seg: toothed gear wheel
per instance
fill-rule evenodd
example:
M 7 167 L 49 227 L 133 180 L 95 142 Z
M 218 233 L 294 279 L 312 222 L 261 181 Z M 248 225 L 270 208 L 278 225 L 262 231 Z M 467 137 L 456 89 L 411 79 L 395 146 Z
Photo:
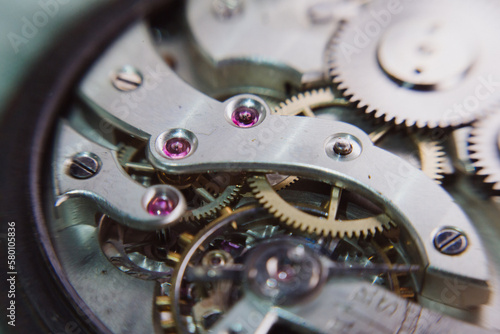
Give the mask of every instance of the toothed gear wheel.
M 267 174 L 266 177 L 269 182 L 272 186 L 274 190 L 279 191 L 284 189 L 288 187 L 297 181 L 299 178 L 295 176 L 291 176 L 276 174 Z
M 279 107 L 275 107 L 274 113 L 280 115 L 296 115 L 303 114 L 310 117 L 315 117 L 314 110 L 315 108 L 329 106 L 343 106 L 347 107 L 352 105 L 349 102 L 342 98 L 337 98 L 330 88 L 323 88 L 321 89 L 304 92 L 292 97 L 285 102 L 280 103 Z
M 221 210 L 227 207 L 237 199 L 241 190 L 242 186 L 240 185 L 229 185 L 220 193 L 215 197 L 210 194 L 208 198 L 204 196 L 205 203 L 200 207 L 189 210 L 182 218 L 182 220 L 187 220 L 191 221 L 195 220 L 204 219 L 216 216 Z
M 215 179 L 211 179 L 206 175 L 171 175 L 163 173 L 158 173 L 158 177 L 160 182 L 172 185 L 181 190 L 191 189 L 200 200 L 202 202 L 199 207 L 190 207 L 180 221 L 194 221 L 202 219 L 213 218 L 223 209 L 235 201 L 238 197 L 244 181 L 239 178 L 236 180 L 221 180 L 217 183 Z M 125 167 L 128 162 L 130 162 L 139 151 L 136 147 L 122 145 L 117 152 L 118 159 L 121 165 Z M 148 163 L 145 165 L 150 166 L 150 174 L 154 174 L 157 172 Z M 217 173 L 211 177 L 218 178 Z
M 333 185 L 329 203 L 327 216 L 325 218 L 312 215 L 304 212 L 291 205 L 278 195 L 264 176 L 254 176 L 249 179 L 249 184 L 255 196 L 262 205 L 272 214 L 282 222 L 295 229 L 319 235 L 337 237 L 364 237 L 375 234 L 386 229 L 390 229 L 394 224 L 386 214 L 379 214 L 372 217 L 349 220 L 345 220 L 337 219 L 337 211 L 342 189 Z
M 327 53 L 332 80 L 349 100 L 377 118 L 383 118 L 385 122 L 393 121 L 397 124 L 429 128 L 455 126 L 473 122 L 488 107 L 498 93 L 500 69 L 497 65 L 500 57 L 500 45 L 497 40 L 500 29 L 500 2 L 489 0 L 474 1 L 460 0 L 428 0 L 405 2 L 397 6 L 389 1 L 378 0 L 368 5 L 360 15 L 341 25 L 334 35 Z
M 293 97 L 285 102 L 282 102 L 273 112 L 274 114 L 291 116 L 302 115 L 316 117 L 315 111 L 322 108 L 339 107 L 354 107 L 351 103 L 342 98 L 338 98 L 330 88 L 321 88 L 323 89 L 308 91 Z M 440 185 L 444 172 L 444 167 L 447 161 L 445 152 L 443 147 L 438 141 L 432 140 L 424 134 L 422 132 L 409 134 L 409 136 L 417 148 L 420 168 L 428 177 L 436 181 Z M 353 110 L 350 114 L 340 113 L 336 120 L 347 122 L 366 130 L 362 119 Z M 374 129 L 374 136 L 370 136 L 375 143 L 384 135 L 379 135 Z
M 123 144 L 119 146 L 116 155 L 117 153 L 117 158 L 119 162 L 124 167 L 126 163 L 132 160 L 133 156 L 137 153 L 137 149 L 134 147 Z
M 496 112 L 481 120 L 474 123 L 469 142 L 470 157 L 473 161 L 477 171 L 476 172 L 478 175 L 485 176 L 484 182 L 491 185 L 496 194 L 500 194 L 500 112 Z

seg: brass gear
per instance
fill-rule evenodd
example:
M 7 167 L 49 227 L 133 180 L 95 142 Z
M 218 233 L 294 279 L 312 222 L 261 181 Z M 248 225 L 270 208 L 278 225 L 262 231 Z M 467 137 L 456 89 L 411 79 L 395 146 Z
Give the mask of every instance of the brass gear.
M 278 174 L 267 174 L 266 177 L 269 182 L 272 186 L 274 190 L 278 191 L 284 189 L 288 187 L 292 184 L 296 182 L 299 178 L 295 176 L 289 176 Z
M 331 88 L 324 88 L 317 90 L 313 90 L 305 92 L 293 97 L 285 102 L 282 102 L 273 112 L 274 114 L 291 116 L 302 115 L 312 117 L 316 117 L 315 110 L 320 108 L 335 107 L 347 107 L 354 108 L 353 104 L 345 99 L 337 97 L 334 93 Z M 445 165 L 447 161 L 443 146 L 437 141 L 431 140 L 420 132 L 418 133 L 409 133 L 410 138 L 418 149 L 418 156 L 420 163 L 420 167 L 423 172 L 437 183 L 440 184 L 445 170 Z M 387 124 L 369 134 L 373 142 L 377 143 L 386 133 L 393 128 Z
M 282 222 L 295 229 L 324 236 L 343 237 L 366 237 L 390 228 L 395 225 L 389 217 L 385 214 L 381 214 L 371 217 L 344 221 L 337 218 L 337 211 L 342 189 L 333 185 L 326 218 L 311 215 L 300 210 L 291 205 L 283 199 L 276 192 L 264 176 L 252 176 L 248 181 L 253 193 L 260 203 L 272 214 Z
M 304 116 L 315 117 L 314 111 L 313 110 L 320 107 L 337 106 L 348 107 L 353 105 L 345 99 L 336 97 L 330 88 L 323 88 L 318 90 L 313 90 L 301 93 L 281 103 L 279 107 L 276 107 L 273 113 L 280 115 L 298 115 L 303 114 Z

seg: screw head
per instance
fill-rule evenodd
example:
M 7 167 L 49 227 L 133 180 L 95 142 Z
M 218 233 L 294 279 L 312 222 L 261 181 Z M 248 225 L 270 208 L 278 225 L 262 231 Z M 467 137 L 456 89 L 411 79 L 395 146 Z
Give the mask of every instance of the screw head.
M 351 142 L 348 138 L 344 137 L 339 137 L 334 139 L 333 149 L 335 153 L 343 156 L 351 154 L 353 150 L 353 147 Z
M 232 116 L 231 118 L 234 124 L 239 127 L 251 127 L 255 125 L 258 121 L 259 119 L 259 113 L 256 109 L 244 106 L 239 107 L 233 111 Z
M 138 88 L 142 84 L 143 80 L 142 75 L 137 70 L 130 66 L 125 66 L 119 70 L 113 75 L 112 80 L 114 87 L 121 91 L 127 92 L 132 91 Z
M 457 255 L 465 251 L 468 245 L 468 241 L 466 235 L 462 232 L 452 228 L 444 228 L 438 232 L 434 238 L 434 245 L 437 250 L 446 255 Z
M 100 159 L 96 155 L 92 153 L 87 152 L 83 152 L 78 154 L 73 157 L 69 169 L 69 174 L 73 177 L 79 179 L 86 179 L 90 178 L 94 176 L 99 172 L 101 165 Z

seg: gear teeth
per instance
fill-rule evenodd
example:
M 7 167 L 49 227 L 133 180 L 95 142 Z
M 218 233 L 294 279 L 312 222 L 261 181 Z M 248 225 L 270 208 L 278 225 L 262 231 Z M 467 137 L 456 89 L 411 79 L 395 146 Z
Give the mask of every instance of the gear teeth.
M 437 184 L 441 184 L 441 180 L 444 178 L 445 166 L 447 162 L 446 154 L 443 146 L 439 142 L 435 141 L 430 141 L 426 139 L 423 133 L 420 132 L 415 134 L 409 134 L 413 140 L 417 145 L 419 149 L 421 165 L 421 170 L 430 178 L 434 180 Z
M 500 107 L 500 103 L 494 106 L 494 111 L 489 113 L 486 117 L 474 123 L 471 132 L 469 140 L 469 155 L 476 170 L 476 174 L 483 178 L 483 182 L 488 185 L 495 195 L 500 194 Z
M 224 208 L 228 206 L 236 200 L 242 188 L 242 185 L 235 185 L 233 186 L 229 186 L 221 193 L 219 195 L 214 202 L 210 203 L 199 208 L 194 209 L 187 212 L 180 220 L 181 222 L 184 221 L 193 222 L 198 220 L 212 217 L 218 214 Z
M 363 238 L 370 235 L 374 235 L 379 231 L 391 228 L 391 219 L 385 219 L 386 216 L 369 218 L 362 220 L 352 221 L 350 222 L 358 225 L 353 229 L 346 226 L 349 222 L 343 222 L 334 219 L 330 220 L 310 215 L 299 210 L 289 204 L 280 197 L 275 191 L 264 176 L 253 176 L 248 181 L 254 195 L 258 200 L 261 205 L 265 208 L 282 223 L 287 225 L 291 228 L 312 234 L 314 233 L 318 235 L 326 236 L 341 237 L 345 236 Z
M 331 81 L 344 97 L 353 103 L 366 108 L 365 112 L 377 119 L 382 119 L 386 122 L 393 121 L 409 128 L 414 127 L 421 129 L 448 128 L 467 124 L 484 115 L 482 111 L 489 101 L 482 101 L 481 106 L 471 113 L 454 117 L 447 117 L 447 110 L 443 109 L 418 99 L 421 94 L 415 93 L 412 101 L 422 101 L 422 109 L 430 109 L 428 116 L 416 109 L 410 101 L 410 108 L 405 112 L 404 107 L 386 103 L 383 99 L 392 99 L 391 92 L 397 92 L 395 85 L 382 71 L 373 59 L 375 55 L 379 37 L 372 37 L 364 47 L 357 47 L 352 45 L 358 30 L 364 29 L 366 22 L 374 19 L 370 13 L 376 12 L 382 8 L 384 2 L 370 2 L 365 10 L 351 20 L 342 22 L 329 41 L 326 54 L 328 70 Z M 484 8 L 486 10 L 469 12 L 469 7 L 466 2 L 458 4 L 454 7 L 454 11 L 449 17 L 468 14 L 474 18 L 481 18 L 481 29 L 496 28 L 496 19 L 492 17 L 494 12 L 497 16 L 500 9 L 498 5 L 493 6 L 489 5 L 489 0 L 482 0 L 473 8 Z M 411 12 L 418 15 L 423 13 L 418 6 L 419 2 L 414 1 L 415 5 L 407 6 L 403 9 L 403 13 L 407 14 Z M 366 90 L 381 90 L 386 87 L 386 94 L 381 93 L 379 98 L 362 93 Z M 462 90 L 467 89 L 471 95 L 474 95 L 475 86 L 465 83 Z M 491 36 L 481 46 L 493 45 L 495 41 Z M 450 97 L 448 105 L 452 105 L 459 100 L 460 96 L 456 98 Z M 377 87 L 369 84 L 370 76 L 374 76 Z M 428 9 L 425 4 L 431 4 L 437 1 L 427 0 L 422 8 Z M 346 50 L 344 44 L 354 47 L 354 51 Z M 395 27 L 391 22 L 385 29 Z M 364 78 L 360 79 L 360 73 L 365 74 Z M 497 75 L 498 71 L 492 73 Z
M 327 106 L 335 105 L 336 98 L 331 89 L 329 88 L 324 89 L 314 90 L 302 93 L 283 102 L 275 109 L 275 113 L 282 115 L 297 115 L 307 108 Z M 346 99 L 344 102 L 352 105 L 361 110 L 365 108 L 364 113 L 370 115 L 375 118 L 379 118 L 383 117 L 385 122 L 388 123 L 392 121 L 397 125 L 399 125 L 406 122 L 406 126 L 410 126 L 411 122 L 400 117 L 394 117 L 375 110 L 370 111 L 370 106 L 364 105 L 362 101 L 352 102 L 356 100 L 355 95 L 349 96 L 349 90 L 343 93 Z M 443 178 L 443 165 L 447 162 L 433 154 L 428 159 L 429 161 L 422 166 L 422 171 L 432 179 L 435 180 L 439 180 Z M 432 144 L 428 147 L 419 147 L 421 156 L 423 151 L 426 155 L 428 148 L 432 148 Z M 444 149 L 442 153 L 444 156 Z

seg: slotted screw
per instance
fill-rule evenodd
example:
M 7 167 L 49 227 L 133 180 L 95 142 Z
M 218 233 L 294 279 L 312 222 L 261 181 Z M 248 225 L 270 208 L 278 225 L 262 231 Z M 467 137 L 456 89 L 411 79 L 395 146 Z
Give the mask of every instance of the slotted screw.
M 73 157 L 69 168 L 69 172 L 72 177 L 79 179 L 86 179 L 90 178 L 94 176 L 99 172 L 101 165 L 99 158 L 95 155 L 91 153 L 84 152 L 78 154 Z
M 451 228 L 444 228 L 437 233 L 434 239 L 434 244 L 437 250 L 444 254 L 449 255 L 456 255 L 462 253 L 467 248 L 468 244 L 467 238 L 465 234 L 455 229 Z
M 133 68 L 129 66 L 126 66 L 116 72 L 112 79 L 112 82 L 115 88 L 119 89 L 118 90 L 126 92 L 135 90 L 142 84 L 143 80 L 142 76 L 138 71 Z

